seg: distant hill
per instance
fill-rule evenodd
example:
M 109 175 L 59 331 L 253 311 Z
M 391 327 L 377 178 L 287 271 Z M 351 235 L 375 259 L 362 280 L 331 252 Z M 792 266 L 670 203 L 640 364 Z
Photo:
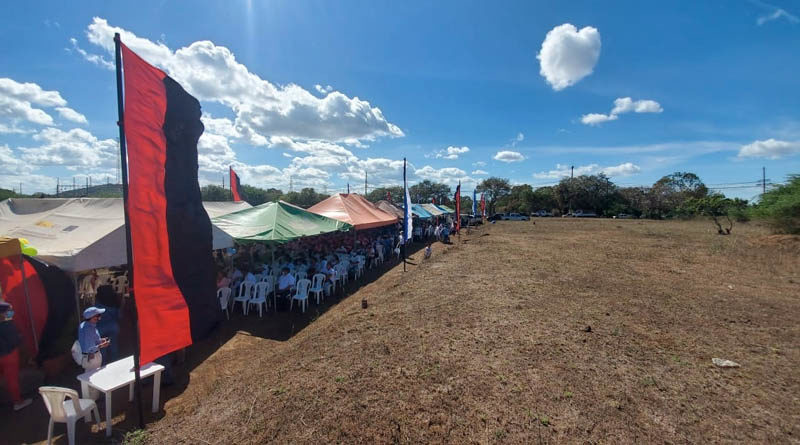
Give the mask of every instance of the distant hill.
M 86 187 L 78 188 L 74 190 L 64 191 L 59 193 L 58 197 L 63 198 L 89 197 L 92 198 L 122 198 L 122 186 L 119 184 L 102 184 L 88 187 L 88 194 Z M 45 197 L 56 197 L 54 193 L 49 195 Z

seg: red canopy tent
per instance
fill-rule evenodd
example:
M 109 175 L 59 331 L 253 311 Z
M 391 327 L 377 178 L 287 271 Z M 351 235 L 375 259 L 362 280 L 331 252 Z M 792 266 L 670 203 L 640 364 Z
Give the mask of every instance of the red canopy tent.
M 360 195 L 354 193 L 350 194 L 336 194 L 307 209 L 308 211 L 331 218 L 348 223 L 354 226 L 356 230 L 362 230 L 394 224 L 398 222 L 397 217 L 378 208 Z

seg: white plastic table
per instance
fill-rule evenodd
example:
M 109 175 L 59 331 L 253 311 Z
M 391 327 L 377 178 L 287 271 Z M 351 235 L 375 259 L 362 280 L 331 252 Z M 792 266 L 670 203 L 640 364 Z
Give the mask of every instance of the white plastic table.
M 77 379 L 81 382 L 82 398 L 90 398 L 90 387 L 95 389 L 105 394 L 106 427 L 106 434 L 109 438 L 112 434 L 112 392 L 124 386 L 129 385 L 129 402 L 134 400 L 134 385 L 135 377 L 133 356 L 129 356 L 94 370 L 78 375 Z M 150 376 L 154 376 L 153 391 L 152 412 L 158 412 L 159 404 L 161 374 L 165 367 L 161 365 L 152 362 L 140 367 L 140 377 L 143 379 Z

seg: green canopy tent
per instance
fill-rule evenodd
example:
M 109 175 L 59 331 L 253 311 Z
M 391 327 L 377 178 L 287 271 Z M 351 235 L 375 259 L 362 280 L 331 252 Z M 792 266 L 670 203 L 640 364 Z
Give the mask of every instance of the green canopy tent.
M 257 242 L 275 245 L 283 244 L 296 239 L 309 236 L 315 236 L 338 231 L 346 232 L 353 228 L 350 224 L 310 212 L 283 201 L 267 203 L 247 209 L 221 216 L 212 219 L 213 224 L 230 235 L 239 243 L 252 243 Z

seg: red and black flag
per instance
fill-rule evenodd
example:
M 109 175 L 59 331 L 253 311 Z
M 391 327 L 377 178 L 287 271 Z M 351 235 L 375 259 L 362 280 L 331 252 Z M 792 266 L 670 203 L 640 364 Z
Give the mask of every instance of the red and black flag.
M 233 202 L 237 202 L 242 201 L 240 193 L 240 189 L 241 185 L 239 175 L 229 166 L 230 180 L 230 185 Z
M 485 195 L 483 192 L 481 195 L 480 205 L 481 209 L 481 214 L 482 218 L 485 218 L 486 215 L 485 210 Z
M 387 200 L 388 202 L 392 202 L 391 197 L 390 191 L 387 190 Z
M 205 336 L 220 319 L 219 304 L 215 296 L 215 286 L 211 222 L 203 206 L 198 181 L 198 159 L 197 142 L 204 130 L 199 102 L 164 72 L 150 65 L 118 40 L 118 35 L 116 39 L 120 47 L 124 79 L 124 138 L 127 143 L 128 178 L 127 208 L 131 247 L 129 259 L 138 318 L 140 342 L 140 363 L 145 363 L 184 347 Z
M 460 209 L 461 203 L 461 187 L 460 180 L 455 193 L 454 199 L 456 208 L 456 233 L 460 233 L 461 223 L 460 213 L 461 207 Z

